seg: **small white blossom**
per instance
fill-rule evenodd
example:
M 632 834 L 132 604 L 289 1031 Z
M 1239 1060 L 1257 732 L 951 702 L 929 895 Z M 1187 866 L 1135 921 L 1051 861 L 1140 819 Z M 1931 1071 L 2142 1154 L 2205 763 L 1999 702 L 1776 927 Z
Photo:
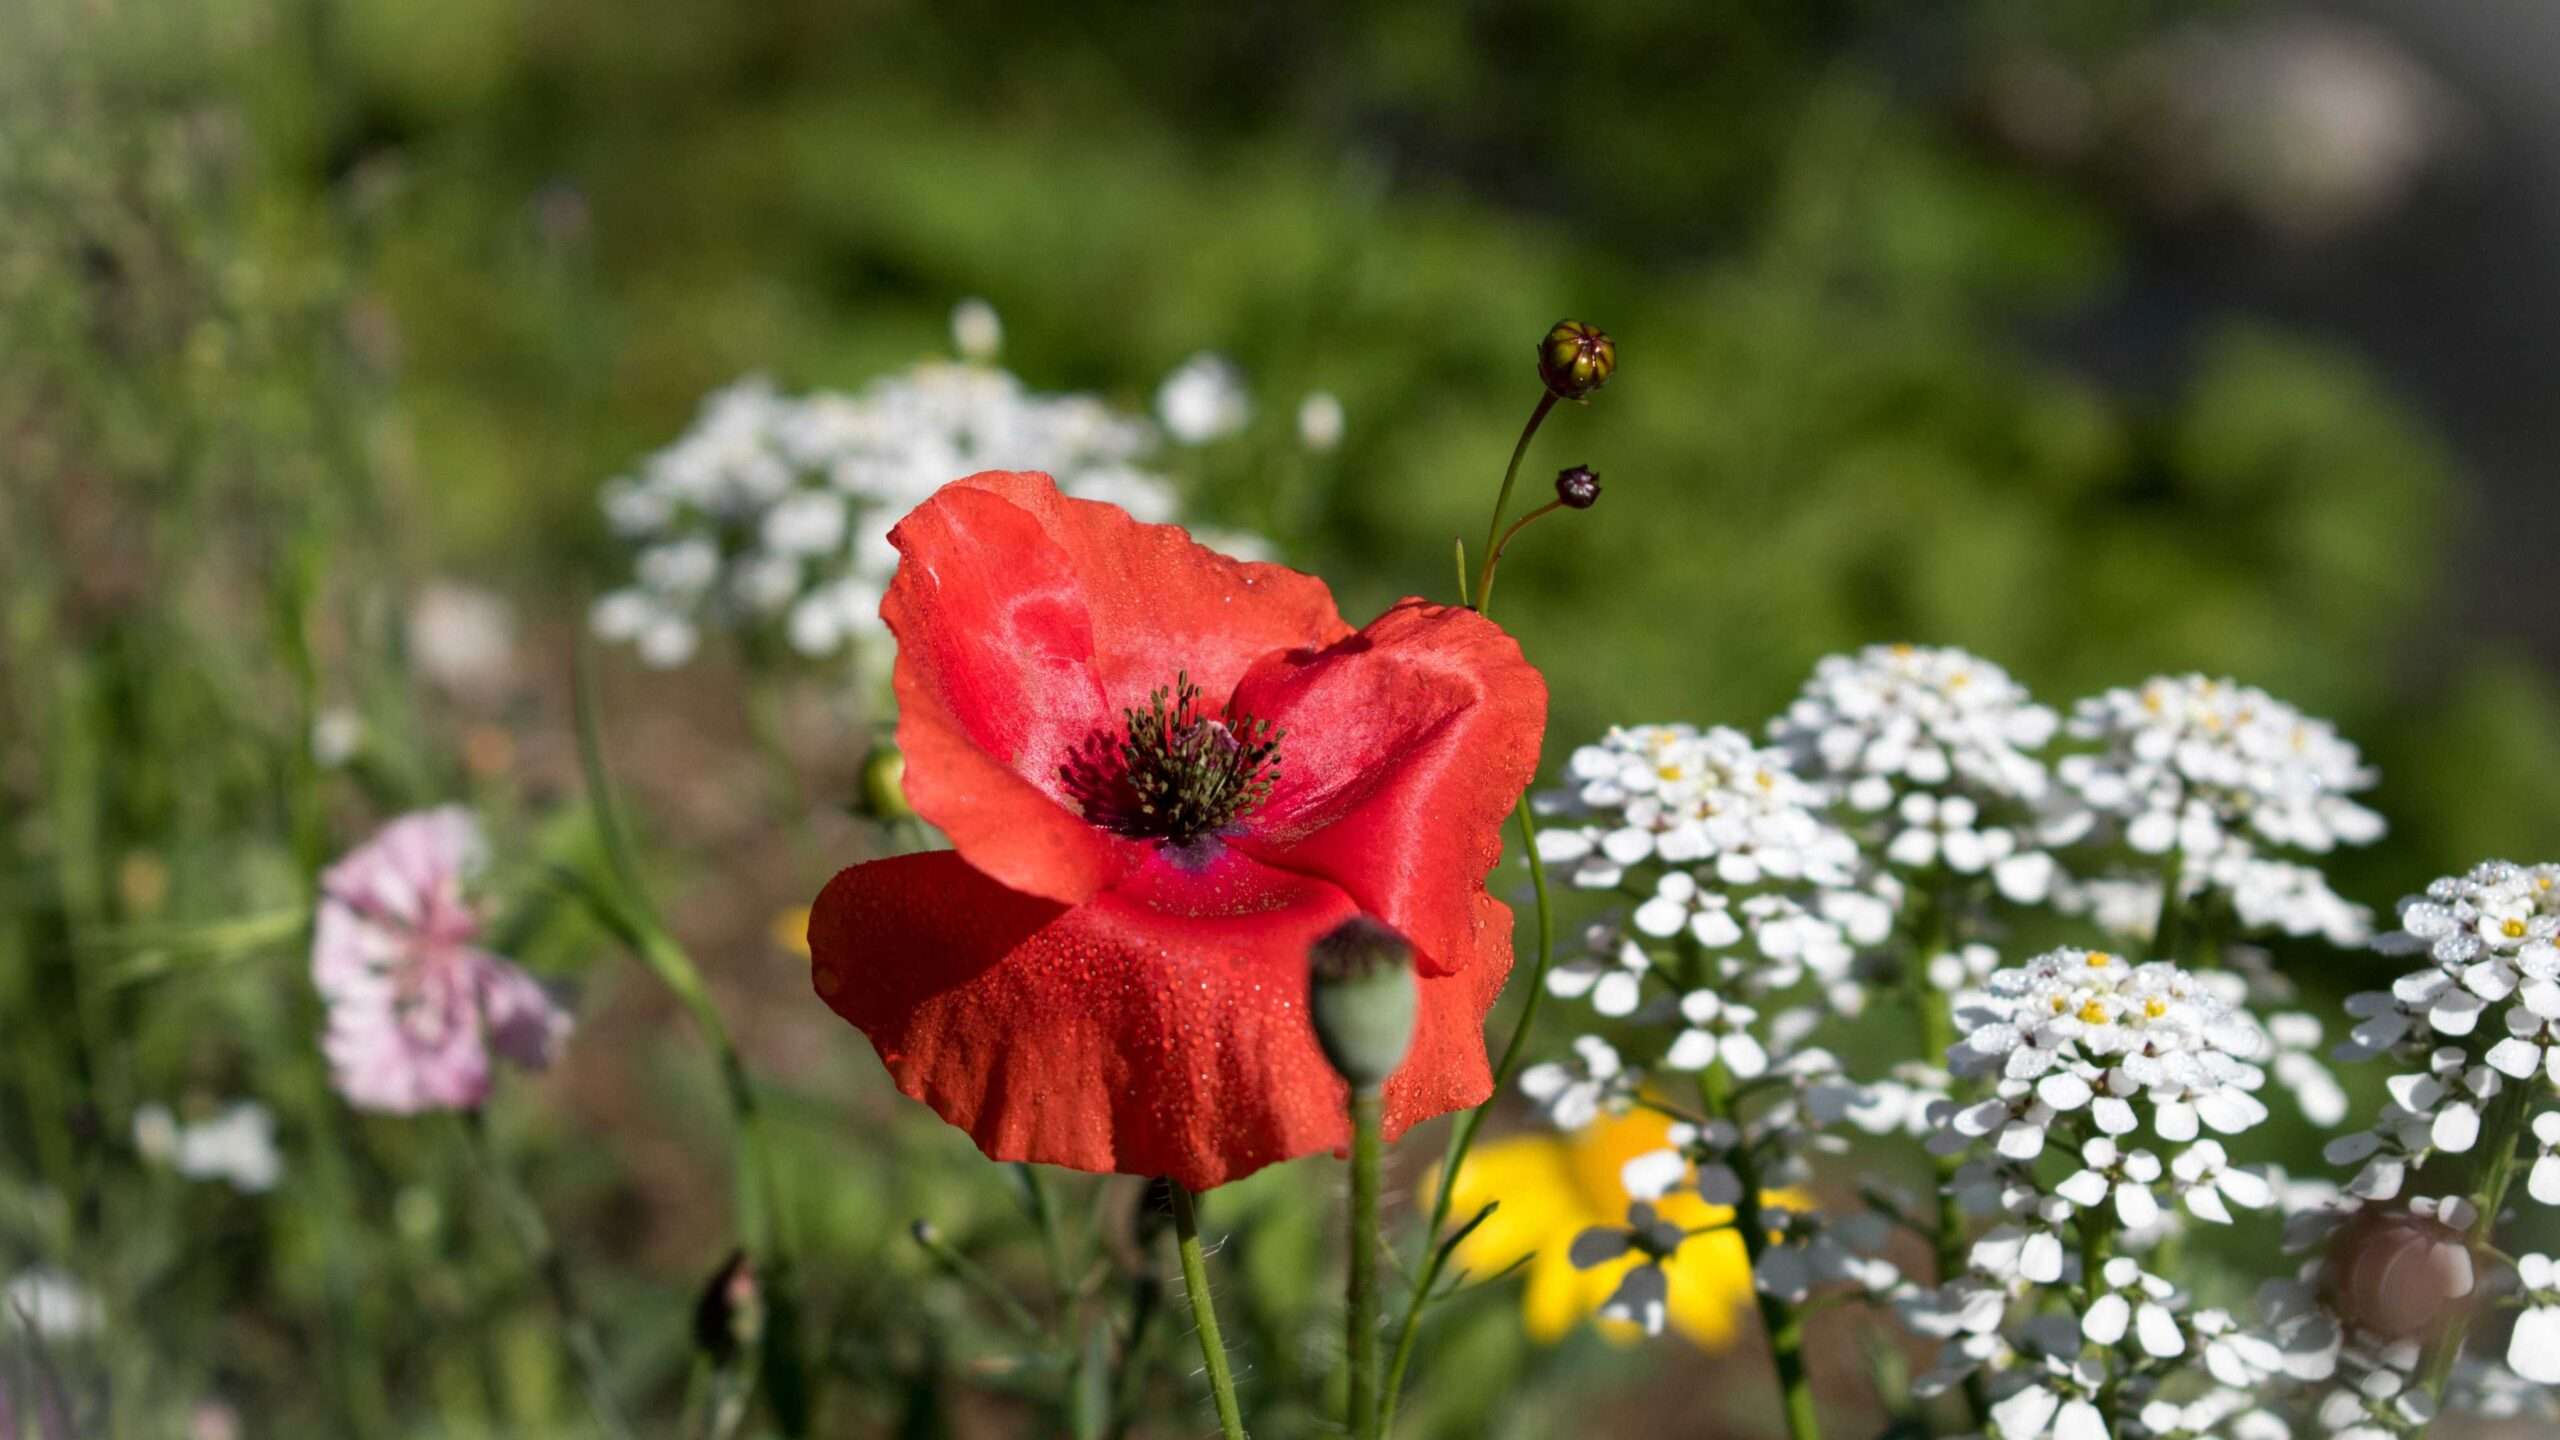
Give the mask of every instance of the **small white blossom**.
M 1214 353 L 1202 352 L 1185 361 L 1166 378 L 1156 396 L 1156 412 L 1167 433 L 1181 445 L 1201 445 L 1239 432 L 1250 418 L 1250 407 L 1241 373 L 1232 362 Z
M 2548 1254 L 2530 1253 L 2517 1259 L 2517 1276 L 2524 1292 L 2525 1308 L 2514 1326 L 2507 1354 L 2507 1364 L 2520 1377 L 2542 1385 L 2560 1385 L 2560 1267 Z
M 1605 1106 L 1616 1106 L 1632 1093 L 1633 1082 L 1614 1047 L 1598 1037 L 1585 1035 L 1574 1041 L 1575 1059 L 1571 1062 L 1541 1062 L 1522 1071 L 1518 1082 L 1523 1093 L 1538 1104 L 1559 1129 L 1578 1130 L 1590 1124 Z
M 1320 454 L 1330 453 L 1340 445 L 1346 429 L 1346 416 L 1340 400 L 1330 392 L 1318 390 L 1304 396 L 1297 413 L 1297 430 L 1301 445 L 1310 452 Z
M 242 1193 L 258 1194 L 273 1189 L 283 1174 L 282 1156 L 276 1144 L 274 1117 L 263 1105 L 245 1101 L 230 1105 L 206 1120 L 182 1123 L 166 1107 L 154 1104 L 138 1107 L 133 1120 L 136 1148 L 147 1158 L 166 1165 L 190 1179 L 223 1181 Z

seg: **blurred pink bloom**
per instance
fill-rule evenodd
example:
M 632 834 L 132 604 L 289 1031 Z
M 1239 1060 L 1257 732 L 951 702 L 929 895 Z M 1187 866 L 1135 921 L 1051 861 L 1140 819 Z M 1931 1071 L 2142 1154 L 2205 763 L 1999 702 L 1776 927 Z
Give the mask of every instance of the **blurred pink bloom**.
M 462 886 L 483 860 L 485 847 L 477 825 L 464 809 L 447 807 L 400 817 L 324 873 L 313 951 L 313 979 L 330 1011 L 324 1045 L 338 1090 L 356 1107 L 400 1113 L 474 1107 L 490 1089 L 490 1049 L 529 1069 L 546 1066 L 572 1023 L 533 978 L 514 964 L 475 945 L 480 920 L 465 898 Z

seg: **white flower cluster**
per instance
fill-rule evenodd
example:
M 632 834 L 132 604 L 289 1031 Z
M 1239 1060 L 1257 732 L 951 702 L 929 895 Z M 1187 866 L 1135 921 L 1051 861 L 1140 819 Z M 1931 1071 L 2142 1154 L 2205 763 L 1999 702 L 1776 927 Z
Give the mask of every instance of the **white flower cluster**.
M 1656 953 L 1691 947 L 1702 958 L 1694 980 L 1764 993 L 1788 987 L 1809 973 L 1831 990 L 1834 1002 L 1854 1009 L 1860 997 L 1850 972 L 1858 947 L 1878 944 L 1891 933 L 1897 892 L 1861 884 L 1857 843 L 1821 817 L 1822 791 L 1795 774 L 1785 752 L 1756 746 L 1740 730 L 1672 725 L 1614 727 L 1600 742 L 1577 748 L 1567 765 L 1572 791 L 1536 798 L 1544 820 L 1537 855 L 1582 889 L 1619 891 L 1633 906 L 1624 922 L 1588 931 L 1586 954 L 1552 971 L 1549 988 L 1561 997 L 1590 998 L 1601 1014 L 1615 1018 L 1634 1014 Z M 1678 992 L 1678 982 L 1664 979 L 1665 996 Z
M 2058 876 L 2050 848 L 2073 839 L 2084 825 L 2072 814 L 2047 811 L 2048 772 L 2036 755 L 2054 737 L 2058 719 L 1998 665 L 1958 649 L 1902 644 L 1823 658 L 1788 712 L 1770 726 L 1772 739 L 1793 757 L 1798 772 L 1830 788 L 1853 814 L 1866 818 L 1882 857 L 1904 871 L 1948 870 L 1960 876 L 1991 875 L 2001 894 L 2018 903 L 2043 902 Z
M 2367 912 L 2335 895 L 2318 870 L 2264 854 L 2266 847 L 2313 855 L 2377 840 L 2384 830 L 2380 816 L 2353 798 L 2375 778 L 2355 747 L 2331 726 L 2260 690 L 2231 681 L 2188 675 L 2156 677 L 2136 687 L 2112 689 L 2076 705 L 2066 733 L 2097 748 L 2061 759 L 2055 775 L 2090 811 L 2113 822 L 2114 836 L 2138 854 L 2179 857 L 2182 893 L 2226 895 L 2245 926 L 2356 945 L 2370 932 Z
M 2430 1421 L 2438 1402 L 2418 1382 L 2427 1336 L 2449 1308 L 2470 1305 L 2481 1286 L 2472 1236 L 2484 1232 L 2482 1207 L 2466 1196 L 2407 1193 L 2432 1159 L 2478 1152 L 2492 1108 L 2525 1090 L 2525 1103 L 2548 1095 L 2560 1071 L 2560 866 L 2489 862 L 2401 902 L 2399 929 L 2375 940 L 2378 951 L 2422 959 L 2387 991 L 2353 995 L 2345 1006 L 2356 1023 L 2337 1051 L 2339 1059 L 2397 1061 L 2374 1123 L 2329 1145 L 2329 1162 L 2356 1168 L 2336 1201 L 2298 1211 L 2288 1223 L 2288 1245 L 2313 1254 L 2291 1287 L 2297 1304 L 2325 1303 L 2337 1339 L 2339 1380 L 2320 1401 L 2319 1416 L 2336 1435 L 2383 1440 Z M 2446 1406 L 2491 1415 L 2551 1414 L 2553 1396 L 2530 1387 L 2560 1383 L 2560 1277 L 2547 1257 L 2528 1253 L 2511 1267 L 2523 1313 L 2511 1335 L 2506 1364 L 2465 1356 L 2443 1398 Z M 2522 1191 L 2538 1204 L 2560 1206 L 2560 1110 L 2532 1113 L 2525 1135 L 2495 1139 L 2531 1149 Z
M 1993 975 L 1958 1006 L 1954 1074 L 1990 1085 L 1983 1099 L 1938 1107 L 1944 1123 L 1930 1145 L 1939 1155 L 1968 1157 L 1952 1182 L 1964 1209 L 1993 1219 L 1970 1247 L 1967 1270 L 1933 1291 L 1909 1289 L 1900 1298 L 1908 1322 L 1947 1343 L 1925 1385 L 1933 1394 L 1978 1373 L 1996 1397 L 1991 1413 L 2003 1436 L 2110 1434 L 2103 1396 L 2147 1433 L 2283 1433 L 2251 1392 L 2275 1373 L 2325 1373 L 2326 1355 L 2303 1356 L 2190 1299 L 2132 1255 L 2163 1236 L 2176 1212 L 2213 1224 L 2231 1224 L 2234 1208 L 2266 1209 L 2277 1197 L 2267 1176 L 2234 1164 L 2222 1141 L 2262 1122 L 2264 1031 L 2203 978 L 2167 962 L 2134 963 L 2109 952 L 2062 948 Z M 2162 1384 L 2182 1363 L 2202 1366 L 2203 1395 Z M 2055 1315 L 2040 1301 L 2069 1286 L 2075 1315 Z M 2069 1168 L 2038 1164 L 2056 1146 L 2075 1159 Z
M 1657 1208 L 1666 1197 L 1682 1191 L 1737 1216 L 1729 1224 L 1741 1226 L 1748 1196 L 1766 1239 L 1753 1256 L 1752 1275 L 1758 1291 L 1790 1303 L 1803 1303 L 1815 1290 L 1849 1286 L 1875 1297 L 1889 1294 L 1903 1283 L 1898 1268 L 1879 1256 L 1890 1237 L 1882 1220 L 1861 1212 L 1839 1217 L 1767 1202 L 1774 1187 L 1799 1185 L 1811 1177 L 1806 1151 L 1844 1149 L 1838 1140 L 1819 1133 L 1850 1116 L 1862 1093 L 1844 1078 L 1837 1057 L 1816 1048 L 1795 1049 L 1773 1065 L 1757 1039 L 1715 1055 L 1710 1044 L 1687 1050 L 1707 1031 L 1693 1027 L 1676 1043 L 1672 1069 L 1702 1069 L 1722 1058 L 1733 1078 L 1749 1082 L 1758 1092 L 1747 1116 L 1676 1122 L 1668 1129 L 1669 1146 L 1626 1161 L 1620 1180 L 1631 1200 L 1625 1225 L 1588 1228 L 1575 1239 L 1569 1256 L 1578 1268 L 1594 1268 L 1636 1251 L 1646 1258 L 1625 1275 L 1603 1312 L 1659 1333 L 1667 1304 L 1667 1277 L 1661 1267 L 1694 1234 L 1662 1222 Z M 1700 1027 L 1723 1017 L 1705 992 L 1693 992 L 1684 1006 Z M 1748 1036 L 1737 1026 L 1726 1037 Z
M 2372 1128 L 2332 1142 L 2330 1163 L 2363 1166 L 2347 1190 L 2360 1199 L 2380 1201 L 2398 1198 L 2408 1176 L 2433 1155 L 2468 1153 L 2479 1139 L 2483 1113 L 2512 1084 L 2543 1088 L 2560 1080 L 2560 867 L 2490 862 L 2463 876 L 2442 878 L 2401 906 L 2401 929 L 2375 941 L 2388 954 L 2423 955 L 2426 962 L 2401 977 L 2389 991 L 2351 995 L 2345 1006 L 2357 1022 L 2337 1054 L 2348 1061 L 2395 1055 L 2408 1065 L 2387 1084 L 2391 1099 Z M 2560 1199 L 2560 1167 L 2553 1168 L 2545 1184 Z M 2473 1037 L 2486 1042 L 2474 1058 Z
M 276 1141 L 273 1113 L 254 1101 L 237 1102 L 204 1119 L 183 1123 L 165 1105 L 147 1104 L 136 1108 L 133 1121 L 135 1145 L 139 1154 L 192 1180 L 221 1180 L 242 1193 L 256 1194 L 272 1190 L 283 1176 L 283 1159 Z
M 600 597 L 589 618 L 599 637 L 629 644 L 653 667 L 686 664 L 709 630 L 734 630 L 811 658 L 829 658 L 879 628 L 876 611 L 898 558 L 887 536 L 898 519 L 948 481 L 986 469 L 1043 470 L 1069 495 L 1117 504 L 1144 522 L 1173 521 L 1179 507 L 1174 485 L 1141 464 L 1160 444 L 1156 428 L 1089 395 L 1042 395 L 985 361 L 1000 341 L 1001 325 L 984 302 L 965 302 L 954 315 L 955 342 L 972 363 L 929 362 L 854 392 L 788 396 L 758 377 L 711 394 L 683 436 L 604 488 L 602 503 L 610 528 L 633 552 L 633 581 Z M 1167 418 L 1220 426 L 1242 399 L 1200 389 L 1233 386 L 1232 366 L 1168 384 Z M 1203 535 L 1204 542 L 1243 553 L 1263 548 L 1249 538 Z

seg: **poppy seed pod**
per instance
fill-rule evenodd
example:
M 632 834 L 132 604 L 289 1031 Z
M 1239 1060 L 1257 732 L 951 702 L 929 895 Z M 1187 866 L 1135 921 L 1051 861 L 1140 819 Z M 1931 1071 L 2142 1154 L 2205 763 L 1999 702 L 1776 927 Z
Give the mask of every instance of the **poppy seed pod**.
M 1410 944 L 1395 930 L 1364 915 L 1342 922 L 1310 947 L 1310 1017 L 1326 1058 L 1356 1092 L 1380 1086 L 1401 1065 L 1410 1048 L 1416 1024 L 1418 997 Z
M 1558 321 L 1539 345 L 1539 375 L 1550 391 L 1560 398 L 1580 401 L 1607 383 L 1615 369 L 1615 343 L 1603 330 L 1571 319 Z
M 1586 466 L 1578 465 L 1559 471 L 1555 483 L 1558 502 L 1568 508 L 1587 509 L 1595 505 L 1601 493 L 1600 478 L 1597 473 Z

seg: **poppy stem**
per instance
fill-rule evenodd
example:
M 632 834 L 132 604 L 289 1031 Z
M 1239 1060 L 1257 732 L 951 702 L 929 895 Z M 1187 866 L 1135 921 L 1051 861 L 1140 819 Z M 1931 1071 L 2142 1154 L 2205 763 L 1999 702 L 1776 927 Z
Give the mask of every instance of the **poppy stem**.
M 1475 587 L 1478 609 L 1489 590 L 1502 536 L 1502 521 L 1515 485 L 1518 472 L 1535 434 L 1559 398 L 1553 389 L 1543 391 L 1515 446 L 1498 493 L 1487 535 L 1486 545 Z
M 1380 1435 L 1379 1378 L 1379 1206 L 1382 1141 L 1382 1092 L 1377 1086 L 1354 1089 L 1350 1102 L 1352 1126 L 1350 1267 L 1347 1288 L 1350 1379 L 1348 1425 L 1355 1440 L 1375 1440 Z
M 1211 1292 L 1208 1273 L 1199 1237 L 1195 1197 L 1186 1187 L 1173 1181 L 1169 1185 L 1181 1267 L 1201 1347 L 1205 1367 L 1224 1440 L 1245 1440 L 1246 1435 Z

